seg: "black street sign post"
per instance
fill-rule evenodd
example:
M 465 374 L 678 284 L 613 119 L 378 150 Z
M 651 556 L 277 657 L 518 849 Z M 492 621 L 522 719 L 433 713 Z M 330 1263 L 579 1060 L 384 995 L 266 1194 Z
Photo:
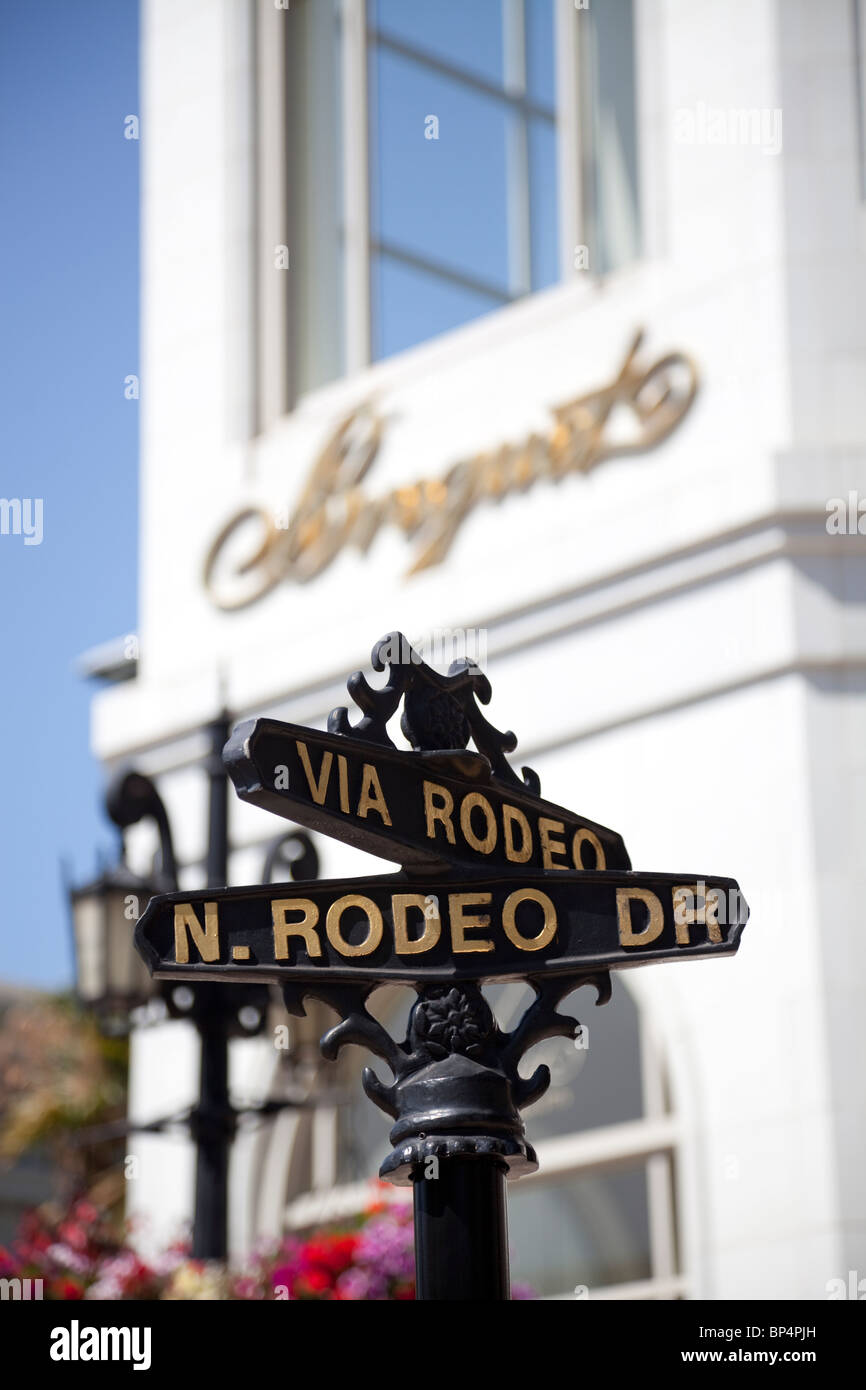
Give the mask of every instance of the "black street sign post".
M 445 676 L 425 665 L 400 634 L 391 634 L 373 648 L 372 665 L 389 676 L 377 691 L 357 672 L 348 687 L 363 717 L 353 726 L 344 708 L 332 712 L 327 733 L 262 718 L 236 726 L 223 756 L 241 798 L 402 865 L 391 875 L 166 894 L 152 899 L 136 930 L 136 945 L 155 977 L 191 981 L 278 983 L 290 1012 L 302 1016 L 307 995 L 324 1000 L 341 1018 L 321 1039 L 324 1056 L 333 1060 L 346 1043 L 362 1044 L 388 1064 L 394 1079 L 386 1084 L 368 1067 L 362 1079 L 366 1094 L 395 1121 L 380 1177 L 414 1187 L 417 1298 L 431 1300 L 509 1299 L 505 1181 L 538 1168 L 519 1111 L 543 1095 L 551 1080 L 544 1064 L 526 1079 L 517 1070 L 523 1053 L 545 1037 L 575 1035 L 580 1024 L 556 1010 L 561 1000 L 585 983 L 595 986 L 598 1004 L 610 998 L 610 969 L 735 953 L 749 912 L 735 879 L 707 875 L 633 872 L 620 835 L 541 798 L 538 777 L 526 767 L 519 777 L 505 757 L 517 741 L 488 724 L 477 705 L 490 701 L 490 682 L 472 662 L 456 662 Z M 375 987 L 402 982 L 417 990 L 405 1041 L 396 1042 L 366 1008 Z M 502 1033 L 480 988 L 484 981 L 523 979 L 536 996 L 513 1032 Z M 413 750 L 398 750 L 386 728 L 402 702 L 401 727 Z

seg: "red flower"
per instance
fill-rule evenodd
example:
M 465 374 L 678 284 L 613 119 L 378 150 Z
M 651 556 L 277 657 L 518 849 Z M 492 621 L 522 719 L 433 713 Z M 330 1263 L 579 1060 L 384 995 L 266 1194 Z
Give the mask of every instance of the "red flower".
M 351 1265 L 358 1242 L 358 1237 L 352 1233 L 342 1235 L 324 1236 L 309 1241 L 302 1249 L 301 1254 L 304 1265 L 325 1272 L 335 1277 L 341 1273 Z
M 79 1300 L 84 1298 L 84 1288 L 70 1279 L 59 1279 L 52 1282 L 51 1288 L 53 1297 L 59 1300 Z

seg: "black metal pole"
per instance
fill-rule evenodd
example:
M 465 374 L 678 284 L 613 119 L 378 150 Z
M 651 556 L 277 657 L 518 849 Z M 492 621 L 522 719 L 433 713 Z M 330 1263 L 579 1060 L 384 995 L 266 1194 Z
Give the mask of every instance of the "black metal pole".
M 227 1223 L 229 1155 L 234 1133 L 234 1118 L 228 1092 L 228 1043 L 225 1013 L 218 1007 L 203 1007 L 196 1020 L 201 1043 L 200 1086 L 199 1101 L 191 1117 L 191 1127 L 196 1146 L 196 1182 L 192 1253 L 194 1258 L 206 1260 L 224 1260 L 227 1252 Z M 216 986 L 206 985 L 201 988 L 210 994 Z
M 230 728 L 228 715 L 224 713 L 208 726 L 210 745 L 207 766 L 209 781 L 209 827 L 207 857 L 207 887 L 221 887 L 227 885 L 229 844 L 228 829 L 228 810 L 229 800 L 228 777 L 222 757 L 222 751 L 228 739 Z
M 486 1158 L 439 1160 L 438 1175 L 425 1176 L 424 1169 L 417 1169 L 414 1182 L 414 1209 L 416 1273 L 416 1299 L 430 1301 L 498 1301 L 510 1299 L 510 1285 L 505 1187 L 506 1165 Z
M 228 1078 L 228 1014 L 224 996 L 219 985 L 205 984 L 196 989 L 195 1019 L 201 1045 L 200 1086 L 199 1102 L 190 1120 L 196 1147 L 196 1180 L 192 1254 L 197 1259 L 225 1260 L 228 1250 L 227 1224 L 229 1159 L 236 1119 L 230 1100 Z M 229 733 L 229 720 L 225 714 L 209 725 L 210 747 L 207 767 L 209 779 L 209 828 L 207 858 L 207 887 L 225 887 L 228 875 L 228 781 L 221 754 Z

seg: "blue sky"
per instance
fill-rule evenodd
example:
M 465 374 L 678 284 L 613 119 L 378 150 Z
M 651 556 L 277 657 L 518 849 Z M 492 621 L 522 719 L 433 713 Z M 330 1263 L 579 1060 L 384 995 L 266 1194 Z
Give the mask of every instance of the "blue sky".
M 124 117 L 138 113 L 138 7 L 136 0 L 0 1 L 0 292 L 3 371 L 0 375 L 0 498 L 43 499 L 43 542 L 27 546 L 22 535 L 0 534 L 0 649 L 2 653 L 2 791 L 0 795 L 0 980 L 52 986 L 70 983 L 72 971 L 67 909 L 60 886 L 59 860 L 66 855 L 79 878 L 92 873 L 96 847 L 112 850 L 117 838 L 101 812 L 102 774 L 89 752 L 89 703 L 93 691 L 72 672 L 74 660 L 85 648 L 136 628 L 138 403 L 124 398 L 124 377 L 138 371 L 138 142 L 124 138 Z
M 89 751 L 89 704 L 93 692 L 72 670 L 83 650 L 136 629 L 138 402 L 124 397 L 125 379 L 138 372 L 138 188 L 140 143 L 125 137 L 127 117 L 138 114 L 138 0 L 0 0 L 0 266 L 4 371 L 0 376 L 0 499 L 42 500 L 42 543 L 27 546 L 22 535 L 0 534 L 0 638 L 5 668 L 1 709 L 5 745 L 0 803 L 0 980 L 57 986 L 73 977 L 67 907 L 60 883 L 60 858 L 68 859 L 76 879 L 92 876 L 97 847 L 113 852 L 117 837 L 102 814 L 102 774 Z M 506 145 L 511 117 L 501 99 L 429 70 L 424 63 L 381 53 L 376 61 L 373 176 L 375 232 L 387 242 L 506 289 L 508 280 Z M 396 351 L 496 307 L 498 300 L 382 255 L 373 268 L 376 355 Z M 451 57 L 494 84 L 503 80 L 501 0 L 442 0 L 433 8 L 377 0 L 378 21 L 394 36 Z M 533 281 L 537 287 L 556 279 L 553 126 L 535 118 L 530 124 Z M 533 98 L 552 106 L 552 0 L 532 0 L 529 13 L 528 74 Z M 441 122 L 441 138 L 426 140 L 422 133 L 431 110 Z

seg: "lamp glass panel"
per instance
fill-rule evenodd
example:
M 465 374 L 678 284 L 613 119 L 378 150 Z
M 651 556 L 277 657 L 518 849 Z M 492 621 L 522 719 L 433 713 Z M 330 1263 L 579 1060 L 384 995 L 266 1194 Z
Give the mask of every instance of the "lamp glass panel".
M 113 888 L 107 897 L 106 904 L 108 931 L 107 992 L 115 999 L 136 999 L 149 996 L 152 992 L 151 979 L 146 967 L 135 949 L 133 938 L 138 912 L 130 916 L 129 911 L 143 906 L 137 895 L 121 888 Z
M 76 898 L 73 910 L 77 965 L 78 991 L 82 1001 L 92 1002 L 102 998 L 105 990 L 105 925 L 104 902 L 98 893 L 89 893 Z

